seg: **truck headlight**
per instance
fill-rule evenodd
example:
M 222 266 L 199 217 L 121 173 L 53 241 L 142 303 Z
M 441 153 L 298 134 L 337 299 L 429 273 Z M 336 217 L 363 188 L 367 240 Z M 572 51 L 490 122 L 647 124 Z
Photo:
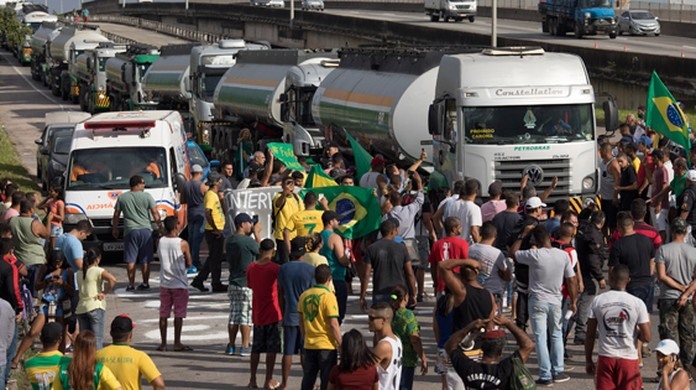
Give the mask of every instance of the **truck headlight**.
M 592 15 L 588 12 L 584 14 L 584 17 L 587 19 L 589 19 L 591 16 Z
M 595 181 L 593 177 L 589 176 L 587 177 L 585 177 L 582 181 L 582 185 L 583 191 L 588 191 L 592 189 L 593 189 Z
M 64 219 L 64 223 L 71 225 L 77 224 L 79 222 L 83 220 L 87 220 L 89 219 L 85 214 L 81 213 L 66 213 Z
M 454 10 L 457 8 L 456 5 L 453 4 L 449 4 L 449 9 Z
M 211 144 L 210 143 L 210 130 L 206 128 L 201 131 L 201 143 L 207 145 Z

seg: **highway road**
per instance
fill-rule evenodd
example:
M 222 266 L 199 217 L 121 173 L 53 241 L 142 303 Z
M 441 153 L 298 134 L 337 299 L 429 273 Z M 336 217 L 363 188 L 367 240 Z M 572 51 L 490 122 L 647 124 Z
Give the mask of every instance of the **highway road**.
M 563 38 L 541 33 L 541 23 L 506 19 L 498 19 L 498 36 L 508 38 L 558 44 L 581 47 L 594 48 L 598 50 L 625 51 L 638 54 L 645 53 L 673 57 L 696 58 L 696 40 L 691 38 L 685 38 L 674 36 L 619 36 L 614 40 L 605 35 L 589 36 L 577 39 L 570 34 Z M 475 22 L 471 23 L 466 20 L 459 22 L 431 22 L 424 13 L 402 12 L 391 12 L 368 10 L 333 10 L 329 8 L 324 12 L 338 15 L 379 20 L 385 20 L 419 26 L 455 31 L 463 31 L 491 36 L 491 19 L 477 16 Z

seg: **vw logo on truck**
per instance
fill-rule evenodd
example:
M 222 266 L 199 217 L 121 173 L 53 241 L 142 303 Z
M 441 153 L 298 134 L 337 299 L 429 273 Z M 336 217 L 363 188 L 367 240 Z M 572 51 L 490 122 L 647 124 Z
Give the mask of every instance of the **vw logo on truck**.
M 525 174 L 529 177 L 529 181 L 535 185 L 539 185 L 542 181 L 544 176 L 544 171 L 540 166 L 536 165 L 530 165 L 525 168 L 522 173 L 524 177 Z

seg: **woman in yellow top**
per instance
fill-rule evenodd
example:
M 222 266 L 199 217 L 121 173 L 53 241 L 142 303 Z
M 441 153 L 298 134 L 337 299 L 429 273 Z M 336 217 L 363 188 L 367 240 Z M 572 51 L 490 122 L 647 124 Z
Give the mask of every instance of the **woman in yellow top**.
M 79 301 L 75 310 L 81 330 L 90 330 L 95 333 L 97 350 L 103 348 L 104 318 L 106 306 L 105 295 L 115 287 L 116 283 L 116 278 L 111 274 L 99 266 L 101 255 L 93 249 L 89 249 L 83 261 L 82 277 L 77 276 L 79 291 Z M 103 288 L 105 281 L 108 284 Z
M 87 330 L 83 330 L 77 337 L 74 344 L 74 349 L 73 358 L 64 357 L 60 366 L 58 378 L 53 382 L 53 390 L 121 390 L 122 386 L 109 369 L 108 367 L 96 362 L 96 338 L 94 332 Z

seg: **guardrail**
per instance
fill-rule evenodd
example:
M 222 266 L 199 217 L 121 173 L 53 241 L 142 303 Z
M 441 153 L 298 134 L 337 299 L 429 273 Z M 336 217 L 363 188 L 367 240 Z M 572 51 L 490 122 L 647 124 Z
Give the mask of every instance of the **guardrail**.
M 200 31 L 189 28 L 159 22 L 145 19 L 114 15 L 94 15 L 90 17 L 90 21 L 111 23 L 127 25 L 153 31 L 171 36 L 196 42 L 201 42 L 214 43 L 222 39 L 231 38 L 223 34 L 217 34 Z M 104 35 L 111 39 L 106 33 Z M 98 26 L 92 26 L 96 28 Z

